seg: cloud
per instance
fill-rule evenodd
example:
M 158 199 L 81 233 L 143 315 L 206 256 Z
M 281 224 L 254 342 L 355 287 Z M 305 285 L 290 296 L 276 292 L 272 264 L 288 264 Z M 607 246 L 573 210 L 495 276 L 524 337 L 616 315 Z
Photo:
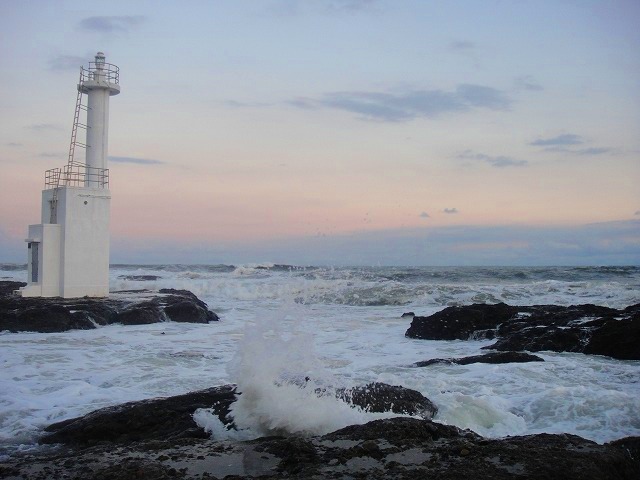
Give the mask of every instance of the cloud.
M 291 105 L 306 109 L 319 107 L 332 108 L 358 114 L 362 119 L 392 122 L 408 121 L 418 118 L 432 118 L 446 113 L 465 112 L 474 109 L 507 110 L 511 103 L 511 99 L 502 91 L 486 86 L 467 84 L 461 84 L 454 91 L 434 90 L 411 90 L 401 93 L 373 92 L 362 91 L 340 92 L 327 93 L 319 99 L 297 98 L 286 102 Z
M 480 68 L 480 63 L 478 53 L 478 49 L 476 43 L 468 40 L 461 40 L 459 39 L 451 41 L 448 45 L 448 50 L 454 54 L 466 59 L 472 61 L 472 65 L 477 69 Z
M 258 108 L 274 106 L 274 103 L 258 102 L 244 102 L 233 100 L 228 100 L 223 102 L 227 106 L 235 108 Z
M 613 152 L 613 148 L 603 147 L 590 147 L 592 148 L 588 148 L 579 150 L 571 151 L 571 152 L 576 154 L 579 155 L 589 156 L 594 155 L 599 155 Z
M 39 157 L 48 158 L 62 158 L 64 155 L 60 153 L 59 153 L 44 152 L 39 154 Z
M 637 211 L 636 211 L 634 215 L 640 215 L 640 210 L 639 210 Z
M 454 40 L 456 41 L 452 41 L 449 45 L 449 48 L 455 51 L 458 51 L 467 52 L 475 49 L 476 47 L 475 43 L 467 40 Z
M 491 87 L 468 84 L 462 84 L 457 87 L 456 92 L 456 96 L 463 102 L 475 107 L 483 107 L 496 110 L 506 110 L 510 105 L 511 101 L 504 92 L 498 90 Z
M 563 134 L 554 137 L 548 138 L 542 138 L 529 143 L 533 146 L 571 146 L 585 143 L 582 137 L 578 135 L 574 134 Z
M 37 132 L 52 131 L 59 131 L 64 129 L 61 126 L 53 124 L 32 124 L 34 125 L 29 125 L 24 128 L 26 128 Z
M 80 21 L 79 26 L 83 29 L 91 31 L 96 31 L 106 33 L 127 33 L 142 23 L 145 19 L 145 16 L 96 16 L 88 17 Z
M 530 75 L 516 77 L 514 81 L 516 88 L 523 90 L 536 91 L 541 91 L 545 89 Z
M 487 163 L 493 167 L 497 168 L 514 167 L 521 167 L 529 165 L 527 160 L 521 160 L 506 156 L 492 156 L 481 153 L 477 153 L 470 150 L 467 150 L 456 156 L 460 159 L 480 161 Z
M 108 156 L 109 161 L 116 163 L 122 163 L 144 165 L 154 165 L 165 164 L 166 162 L 154 159 L 148 159 L 132 157 L 120 156 Z
M 421 218 L 430 218 L 430 215 L 426 212 L 424 211 L 419 214 L 420 219 Z
M 327 10 L 332 11 L 359 12 L 368 10 L 375 6 L 377 0 L 334 0 L 327 3 Z
M 54 71 L 58 71 L 79 70 L 80 66 L 84 65 L 88 61 L 86 57 L 67 55 L 59 55 L 49 61 L 49 69 Z
M 459 213 L 458 209 L 454 207 L 455 208 L 445 208 L 443 211 L 443 213 L 448 214 L 455 214 Z
M 4 144 L 9 147 L 22 147 L 23 145 L 23 144 L 15 142 L 11 142 Z
M 615 149 L 608 147 L 591 147 L 577 149 L 572 147 L 585 144 L 585 140 L 581 136 L 574 134 L 563 134 L 555 137 L 537 139 L 529 144 L 533 146 L 543 146 L 545 152 L 554 152 L 567 153 L 580 156 L 594 156 L 612 153 L 614 153 Z
M 324 0 L 320 2 L 311 2 L 307 0 L 281 0 L 269 6 L 268 11 L 277 16 L 286 17 L 302 15 L 309 13 L 315 13 L 332 15 L 339 14 L 356 14 L 376 10 L 378 6 L 378 0 Z
M 316 109 L 318 106 L 314 100 L 307 98 L 302 97 L 298 97 L 287 101 L 285 103 L 292 106 L 303 109 Z

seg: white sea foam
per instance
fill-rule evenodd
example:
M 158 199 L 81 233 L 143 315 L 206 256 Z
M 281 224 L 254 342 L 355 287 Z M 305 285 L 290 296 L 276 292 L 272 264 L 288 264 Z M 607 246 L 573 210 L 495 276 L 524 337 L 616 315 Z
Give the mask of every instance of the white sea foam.
M 121 271 L 119 275 L 112 275 L 111 289 L 152 288 L 188 288 L 198 295 L 215 297 L 217 301 L 246 302 L 292 299 L 308 304 L 368 306 L 405 306 L 413 308 L 437 307 L 475 303 L 490 303 L 503 302 L 516 305 L 535 304 L 566 304 L 591 303 L 619 308 L 639 301 L 640 271 L 632 271 L 627 275 L 616 274 L 602 278 L 591 278 L 579 269 L 566 273 L 557 269 L 548 269 L 551 274 L 560 277 L 564 274 L 566 279 L 544 279 L 545 271 L 531 273 L 524 279 L 516 273 L 506 276 L 501 269 L 495 269 L 496 277 L 491 277 L 489 272 L 470 270 L 454 270 L 455 275 L 441 273 L 435 277 L 426 270 L 421 276 L 414 271 L 411 277 L 407 272 L 390 274 L 384 269 L 294 269 L 278 268 L 272 264 L 255 264 L 220 270 L 199 269 L 192 267 L 176 272 L 151 268 Z M 124 275 L 143 275 L 144 273 L 162 277 L 154 281 L 138 281 L 119 278 Z
M 349 386 L 378 381 L 417 389 L 440 407 L 436 420 L 495 436 L 565 431 L 601 442 L 640 433 L 640 362 L 568 353 L 540 353 L 546 362 L 497 365 L 435 365 L 424 368 L 409 368 L 415 361 L 480 354 L 487 341 L 430 342 L 403 337 L 411 319 L 399 318 L 409 309 L 425 316 L 450 304 L 502 301 L 513 304 L 559 304 L 594 303 L 618 308 L 640 302 L 640 269 L 289 269 L 270 265 L 244 266 L 258 273 L 241 275 L 231 266 L 118 266 L 111 269 L 111 289 L 176 288 L 192 290 L 220 315 L 222 321 L 208 325 L 166 323 L 141 326 L 114 326 L 55 334 L 0 334 L 0 449 L 32 448 L 43 426 L 105 406 L 156 396 L 168 396 L 236 381 L 244 394 L 233 410 L 242 432 L 229 432 L 207 410 L 198 411 L 197 421 L 217 435 L 259 435 L 269 431 L 322 432 L 375 418 L 332 397 L 316 395 L 316 387 Z M 124 280 L 124 275 L 158 275 L 157 281 Z M 10 279 L 23 279 L 27 272 L 11 269 L 1 273 Z
M 237 426 L 242 430 L 248 430 L 260 435 L 289 433 L 306 434 L 323 434 L 351 424 L 363 423 L 372 419 L 389 417 L 389 414 L 371 414 L 336 398 L 335 389 L 341 381 L 323 367 L 315 352 L 313 335 L 301 330 L 299 316 L 306 313 L 301 307 L 291 304 L 286 308 L 261 318 L 246 327 L 244 336 L 240 342 L 236 353 L 229 365 L 230 376 L 237 383 L 240 396 L 232 407 L 232 415 Z M 287 317 L 293 315 L 293 321 L 287 321 Z

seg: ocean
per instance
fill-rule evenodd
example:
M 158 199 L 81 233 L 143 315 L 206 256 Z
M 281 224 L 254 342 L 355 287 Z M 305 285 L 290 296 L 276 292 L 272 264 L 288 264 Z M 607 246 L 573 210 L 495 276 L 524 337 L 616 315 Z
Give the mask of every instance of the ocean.
M 221 320 L 210 324 L 161 323 L 141 326 L 114 325 L 93 330 L 49 334 L 0 332 L 0 459 L 16 451 L 34 451 L 39 433 L 48 424 L 85 414 L 97 408 L 153 397 L 174 395 L 222 384 L 237 383 L 243 394 L 232 410 L 240 431 L 226 431 L 207 410 L 197 411 L 196 420 L 217 438 L 248 439 L 278 431 L 305 434 L 325 433 L 344 426 L 386 416 L 352 408 L 330 396 L 318 397 L 314 391 L 359 385 L 377 381 L 416 389 L 439 405 L 436 421 L 470 429 L 487 437 L 566 432 L 602 443 L 629 435 L 640 435 L 640 361 L 624 361 L 572 353 L 538 352 L 545 362 L 493 365 L 435 365 L 418 369 L 410 366 L 420 360 L 476 355 L 493 341 L 430 341 L 405 338 L 411 319 L 402 316 L 406 311 L 425 316 L 452 305 L 504 302 L 513 305 L 553 304 L 566 305 L 589 303 L 620 308 L 640 302 L 640 267 L 415 267 L 326 268 L 265 264 L 257 265 L 111 265 L 110 290 L 174 288 L 190 290 L 206 302 Z M 23 265 L 0 265 L 0 278 L 24 281 L 27 273 Z

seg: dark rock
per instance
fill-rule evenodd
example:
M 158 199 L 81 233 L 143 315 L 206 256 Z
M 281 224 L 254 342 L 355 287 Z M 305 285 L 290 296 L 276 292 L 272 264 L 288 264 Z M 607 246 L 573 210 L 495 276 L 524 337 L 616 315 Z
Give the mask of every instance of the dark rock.
M 157 301 L 146 301 L 127 307 L 118 314 L 117 322 L 126 325 L 138 325 L 158 323 L 160 321 L 165 321 L 165 317 Z
M 201 301 L 196 295 L 191 292 L 186 290 L 164 289 L 160 289 L 159 293 L 165 294 L 164 301 L 165 305 L 164 312 L 171 321 L 179 322 L 202 323 L 207 323 L 211 321 L 218 321 L 219 317 L 208 309 L 207 304 Z
M 159 293 L 164 294 L 169 294 L 181 297 L 184 297 L 189 298 L 195 301 L 199 301 L 198 297 L 190 291 L 189 290 L 179 289 L 168 288 L 164 288 L 159 290 Z
M 462 438 L 469 439 L 480 439 L 480 436 L 468 430 L 464 431 L 454 426 L 446 425 L 428 420 L 420 420 L 412 418 L 399 417 L 391 419 L 377 420 L 361 425 L 352 425 L 328 434 L 323 437 L 331 441 L 342 440 L 384 440 L 394 445 L 404 445 L 417 442 L 431 442 L 442 439 Z
M 414 317 L 415 315 L 415 313 L 413 312 L 406 312 L 402 314 L 401 318 Z
M 577 352 L 610 356 L 619 359 L 640 359 L 640 311 L 640 305 L 634 305 L 622 310 L 588 304 L 568 307 L 548 305 L 513 307 L 504 304 L 490 305 L 475 305 L 463 307 L 449 307 L 428 317 L 415 317 L 406 333 L 407 337 L 437 340 L 444 340 L 497 337 L 496 343 L 486 348 L 504 351 L 536 351 Z
M 46 433 L 39 441 L 44 444 L 59 443 L 78 445 L 94 445 L 100 442 L 125 443 L 130 442 L 183 437 L 200 438 L 205 436 L 205 432 L 193 421 L 192 416 L 197 408 L 212 408 L 222 423 L 231 428 L 235 428 L 230 413 L 230 407 L 240 393 L 237 394 L 235 385 L 226 385 L 172 397 L 151 399 L 127 403 L 94 411 L 84 416 L 56 423 L 45 428 Z M 431 418 L 437 412 L 437 408 L 432 402 L 417 391 L 398 386 L 393 386 L 382 383 L 372 383 L 361 387 L 338 391 L 337 396 L 342 399 L 371 412 L 391 412 L 410 415 L 419 415 L 425 418 Z
M 283 438 L 274 438 L 266 444 L 264 451 L 278 456 L 281 460 L 278 466 L 278 470 L 290 473 L 298 473 L 304 468 L 305 464 L 315 464 L 318 460 L 318 456 L 316 448 L 311 441 L 298 437 L 287 437 Z
M 125 443 L 135 441 L 161 440 L 184 437 L 205 438 L 206 434 L 194 421 L 192 417 L 197 408 L 212 408 L 214 412 L 224 424 L 231 425 L 231 421 L 228 417 L 230 405 L 236 400 L 235 385 L 226 385 L 172 397 L 144 400 L 101 409 L 80 417 L 52 424 L 45 428 L 46 433 L 39 441 L 44 444 L 61 443 L 76 445 L 94 445 L 100 442 Z
M 430 400 L 417 391 L 400 386 L 394 386 L 383 383 L 375 382 L 369 384 L 349 389 L 338 390 L 337 396 L 342 399 L 369 412 L 391 412 L 399 414 L 414 415 L 429 419 L 437 413 L 438 409 L 436 405 Z
M 565 352 L 563 351 L 576 352 L 582 352 L 584 349 L 582 332 L 576 329 L 566 329 L 555 327 L 542 328 L 538 327 L 531 327 L 520 330 L 500 339 L 493 345 L 485 348 L 503 351 L 508 350 L 548 351 Z
M 60 305 L 44 305 L 40 302 L 30 302 L 32 304 L 23 309 L 16 309 L 12 315 L 3 314 L 0 318 L 0 330 L 8 330 L 13 332 L 21 330 L 22 326 L 29 325 L 29 330 L 47 333 L 57 332 L 75 329 L 92 329 L 96 326 L 85 316 L 73 315 L 70 310 Z
M 519 328 L 509 328 L 509 324 L 499 327 L 499 333 L 504 334 L 496 343 L 486 348 L 504 351 L 505 350 L 552 351 L 561 352 L 565 351 L 604 355 L 623 360 L 640 360 L 640 344 L 637 340 L 640 336 L 640 315 L 637 310 L 631 307 L 621 311 L 589 305 L 568 307 L 564 311 L 544 306 L 529 307 L 532 311 L 527 323 Z
M 14 291 L 18 290 L 18 289 L 27 285 L 25 282 L 10 281 L 6 281 L 2 280 L 4 281 L 0 281 L 0 298 L 13 294 Z
M 406 452 L 403 463 L 388 462 L 373 466 L 378 477 L 370 470 L 367 477 L 409 479 L 425 478 L 454 479 L 466 478 L 481 479 L 562 479 L 569 478 L 592 479 L 631 479 L 640 473 L 640 461 L 629 454 L 628 446 L 637 444 L 635 439 L 624 439 L 615 444 L 599 445 L 594 442 L 572 435 L 561 434 L 557 435 L 544 434 L 498 439 L 485 439 L 472 432 L 426 420 L 418 420 L 410 418 L 396 418 L 387 420 L 380 420 L 361 425 L 350 426 L 324 436 L 323 440 L 338 441 L 364 441 L 361 446 L 368 441 L 387 442 L 400 451 Z
M 634 311 L 629 318 L 625 318 L 618 320 L 611 320 L 606 322 L 599 328 L 595 328 L 590 337 L 589 341 L 584 349 L 584 353 L 604 355 L 625 360 L 635 360 L 640 359 L 640 311 Z M 584 327 L 589 329 L 589 324 Z
M 209 322 L 206 313 L 208 310 L 202 308 L 189 301 L 179 301 L 165 307 L 165 312 L 172 321 L 179 322 L 188 322 L 195 318 L 200 320 L 204 323 Z
M 621 448 L 626 451 L 631 458 L 640 463 L 640 436 L 633 437 L 628 437 L 613 441 L 608 444 L 610 445 Z
M 538 356 L 522 352 L 505 351 L 507 352 L 496 352 L 480 355 L 459 358 L 439 359 L 441 358 L 432 359 L 415 363 L 414 366 L 419 367 L 423 367 L 435 364 L 448 364 L 465 365 L 477 363 L 499 364 L 510 363 L 539 362 L 545 361 Z
M 183 474 L 178 472 L 175 468 L 163 465 L 157 462 L 133 458 L 101 468 L 96 469 L 92 474 L 91 478 L 103 480 L 169 480 L 185 478 Z
M 69 300 L 64 303 L 65 307 L 72 311 L 72 315 L 81 316 L 90 320 L 94 327 L 96 325 L 103 326 L 118 322 L 118 307 L 114 304 L 98 299 L 86 299 L 75 300 Z
M 154 281 L 159 279 L 162 277 L 155 275 L 121 275 L 117 278 L 119 278 L 132 281 Z
M 475 333 L 482 330 L 495 329 L 502 323 L 513 317 L 518 311 L 518 307 L 512 307 L 501 303 L 496 305 L 476 304 L 464 307 L 449 307 L 428 317 L 414 316 L 410 327 L 405 334 L 407 337 L 434 340 L 453 340 L 458 339 L 467 340 Z
M 138 325 L 169 321 L 197 323 L 206 323 L 220 319 L 216 314 L 208 310 L 207 305 L 190 292 L 185 290 L 163 289 L 156 293 L 144 290 L 113 292 L 109 298 L 91 298 L 87 297 L 70 299 L 37 297 L 23 298 L 13 292 L 26 284 L 19 282 L 2 281 L 0 285 L 0 331 L 7 330 L 11 332 L 32 331 L 48 333 L 53 332 L 61 332 L 73 329 L 91 329 L 101 326 L 117 323 L 128 325 Z
M 640 437 L 629 437 L 603 445 L 573 435 L 561 434 L 543 434 L 492 439 L 486 439 L 472 432 L 426 420 L 411 418 L 392 418 L 347 427 L 323 436 L 307 437 L 264 437 L 248 442 L 235 443 L 202 438 L 176 438 L 134 442 L 121 445 L 101 444 L 90 447 L 70 447 L 49 453 L 17 455 L 0 463 L 0 475 L 12 478 L 77 478 L 88 479 L 181 478 L 188 479 L 223 478 L 229 479 L 258 478 L 265 480 L 284 478 L 297 479 L 372 479 L 415 480 L 425 478 L 490 480 L 531 479 L 635 480 L 640 477 Z

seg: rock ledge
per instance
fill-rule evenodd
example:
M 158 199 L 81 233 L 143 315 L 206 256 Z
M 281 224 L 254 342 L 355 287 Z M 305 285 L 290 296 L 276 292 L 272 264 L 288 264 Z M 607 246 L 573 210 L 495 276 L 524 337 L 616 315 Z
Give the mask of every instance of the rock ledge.
M 184 290 L 164 289 L 154 292 L 147 290 L 121 291 L 111 292 L 109 298 L 100 299 L 87 297 L 70 299 L 37 297 L 33 298 L 24 298 L 14 294 L 15 290 L 26 284 L 22 282 L 0 281 L 0 331 L 19 332 L 29 331 L 47 333 L 68 331 L 74 329 L 90 329 L 111 324 L 138 325 L 168 321 L 198 323 L 206 323 L 219 320 L 219 317 L 208 309 L 207 305 L 191 292 Z
M 536 351 L 574 352 L 601 355 L 623 360 L 640 360 L 640 311 L 640 303 L 621 310 L 588 304 L 573 306 L 540 305 L 532 306 L 511 306 L 500 303 L 495 305 L 477 304 L 466 306 L 448 307 L 428 317 L 415 316 L 405 335 L 411 338 L 441 340 L 497 339 L 495 344 L 483 348 L 504 351 Z

